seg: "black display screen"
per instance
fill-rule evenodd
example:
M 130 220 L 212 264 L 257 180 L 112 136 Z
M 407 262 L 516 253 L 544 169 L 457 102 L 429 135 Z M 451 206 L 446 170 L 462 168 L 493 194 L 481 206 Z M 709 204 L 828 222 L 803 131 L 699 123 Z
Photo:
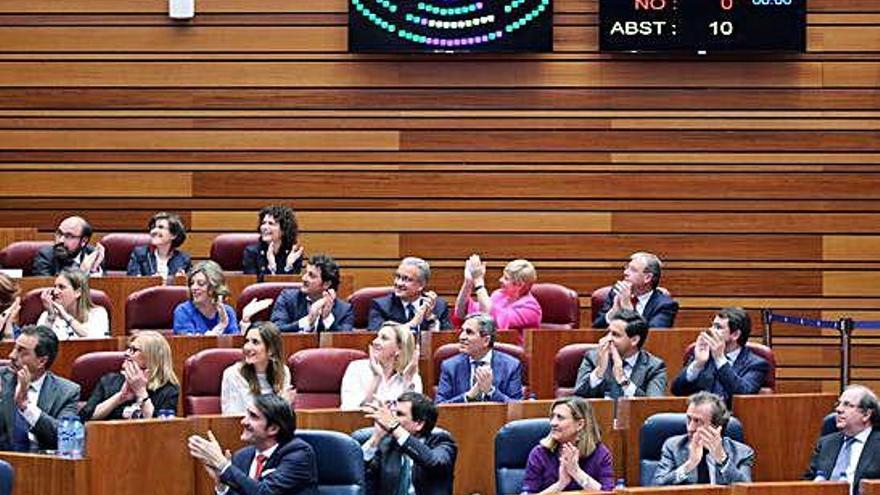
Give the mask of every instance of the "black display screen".
M 662 51 L 677 50 L 702 52 L 738 50 L 749 51 L 804 51 L 806 43 L 806 0 L 599 0 L 600 51 Z
M 504 1 L 482 0 L 349 0 L 349 50 L 353 52 L 541 52 L 552 51 L 552 0 L 508 0 Z

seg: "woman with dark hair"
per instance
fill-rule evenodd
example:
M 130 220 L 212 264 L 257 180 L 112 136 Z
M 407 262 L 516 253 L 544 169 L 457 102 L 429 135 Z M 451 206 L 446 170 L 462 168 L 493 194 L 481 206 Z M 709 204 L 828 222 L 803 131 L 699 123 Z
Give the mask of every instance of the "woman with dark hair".
M 612 491 L 614 484 L 614 477 L 611 451 L 602 443 L 599 429 L 589 402 L 577 396 L 571 396 L 555 400 L 551 407 L 550 423 L 551 431 L 529 454 L 522 486 L 522 493 L 556 493 L 565 491 L 592 490 Z
M 244 414 L 248 405 L 254 403 L 254 398 L 263 394 L 275 394 L 287 399 L 291 393 L 291 376 L 284 359 L 283 345 L 279 329 L 271 322 L 261 322 L 249 329 L 246 334 L 243 349 L 243 357 L 241 361 L 230 366 L 223 372 L 221 392 L 221 407 L 223 415 L 237 415 Z
M 181 303 L 175 308 L 173 318 L 173 334 L 201 334 L 206 335 L 239 334 L 239 327 L 234 309 L 223 301 L 229 292 L 221 267 L 216 262 L 208 260 L 198 263 L 187 275 L 189 299 Z
M 17 332 L 17 321 L 21 307 L 20 288 L 16 280 L 3 273 L 0 273 L 0 332 L 2 332 L 1 339 L 14 339 Z
M 184 276 L 191 269 L 191 258 L 189 254 L 178 249 L 186 239 L 186 230 L 180 217 L 174 213 L 161 212 L 152 216 L 148 223 L 148 231 L 150 235 L 150 245 L 136 246 L 131 253 L 127 269 L 127 276 L 149 276 L 158 275 L 165 280 L 180 275 Z
M 45 289 L 41 292 L 41 299 L 45 310 L 38 319 L 37 325 L 44 325 L 50 327 L 55 333 L 59 340 L 64 340 L 80 338 L 101 338 L 109 335 L 109 317 L 105 308 L 101 306 L 92 304 L 87 273 L 78 269 L 64 269 L 55 279 L 54 287 Z
M 132 419 L 155 417 L 159 411 L 166 410 L 176 411 L 179 393 L 179 383 L 173 368 L 171 350 L 167 341 L 160 333 L 153 331 L 141 331 L 132 337 L 125 352 L 125 359 L 121 371 L 109 373 L 103 376 L 80 412 L 80 416 L 84 421 L 91 420 Z
M 247 246 L 243 253 L 242 266 L 244 274 L 295 274 L 301 272 L 303 260 L 303 247 L 297 244 L 298 232 L 298 225 L 293 211 L 289 206 L 274 205 L 263 208 L 258 215 L 258 232 L 261 238 L 258 243 Z

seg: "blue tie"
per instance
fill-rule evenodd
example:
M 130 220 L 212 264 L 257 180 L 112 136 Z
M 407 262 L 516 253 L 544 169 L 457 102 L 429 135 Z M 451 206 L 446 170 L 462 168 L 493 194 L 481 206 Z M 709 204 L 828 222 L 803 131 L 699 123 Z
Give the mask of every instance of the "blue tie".
M 411 474 L 412 468 L 411 459 L 406 455 L 402 455 L 402 460 L 397 495 L 409 495 L 409 488 L 411 484 Z
M 26 452 L 30 451 L 30 442 L 28 434 L 30 426 L 18 408 L 14 406 L 13 417 L 13 421 L 12 444 L 13 450 L 21 452 Z
M 855 441 L 855 437 L 845 437 L 841 449 L 839 452 L 836 462 L 831 474 L 831 480 L 842 480 L 846 481 L 846 472 L 849 466 L 851 456 L 852 446 Z

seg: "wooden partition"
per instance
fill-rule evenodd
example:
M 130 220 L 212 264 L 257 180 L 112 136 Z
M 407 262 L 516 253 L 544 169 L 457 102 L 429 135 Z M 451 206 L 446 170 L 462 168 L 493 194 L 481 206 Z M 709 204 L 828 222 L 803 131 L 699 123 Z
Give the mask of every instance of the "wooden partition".
M 626 447 L 625 455 L 626 459 L 625 465 L 626 483 L 631 486 L 640 484 L 639 439 L 640 429 L 645 420 L 653 414 L 665 412 L 685 412 L 687 401 L 684 397 L 664 397 L 662 398 L 635 398 L 619 401 L 617 414 L 619 425 L 625 429 L 622 433 Z
M 880 480 L 862 480 L 860 488 L 861 492 L 859 493 L 862 495 L 876 495 L 880 494 Z
M 844 482 L 830 482 L 816 483 L 809 481 L 792 482 L 761 482 L 737 484 L 732 485 L 732 495 L 850 495 L 850 485 Z
M 54 373 L 60 376 L 70 378 L 72 374 L 73 362 L 81 355 L 92 352 L 107 351 L 121 351 L 125 348 L 119 338 L 104 338 L 102 339 L 88 339 L 65 341 L 60 343 L 57 357 L 51 368 Z M 14 341 L 0 341 L 0 356 L 7 358 L 14 347 Z
M 729 495 L 732 487 L 726 486 L 700 485 L 699 486 L 691 485 L 685 485 L 683 486 L 653 487 L 627 487 L 615 490 L 615 494 L 628 495 Z
M 92 462 L 88 459 L 80 459 L 76 460 L 62 458 L 52 455 L 15 453 L 11 452 L 3 452 L 0 457 L 12 465 L 15 477 L 12 495 L 57 495 L 86 494 L 90 493 L 90 466 Z

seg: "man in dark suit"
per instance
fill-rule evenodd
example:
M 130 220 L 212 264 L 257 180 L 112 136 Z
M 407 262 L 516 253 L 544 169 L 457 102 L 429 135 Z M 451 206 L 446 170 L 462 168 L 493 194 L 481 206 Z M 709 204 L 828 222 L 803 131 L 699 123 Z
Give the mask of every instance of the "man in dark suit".
M 92 227 L 86 220 L 78 216 L 64 218 L 55 231 L 55 244 L 41 248 L 37 252 L 32 263 L 32 275 L 37 276 L 55 276 L 64 269 L 72 267 L 80 269 L 94 276 L 102 274 L 102 264 L 104 260 L 104 247 L 99 242 L 94 248 L 88 245 L 92 234 Z
M 302 289 L 285 289 L 276 300 L 270 319 L 283 332 L 340 331 L 350 331 L 353 326 L 354 317 L 351 305 L 337 297 L 340 275 L 339 266 L 332 257 L 324 255 L 316 255 L 311 257 L 302 276 Z
M 296 417 L 287 401 L 273 394 L 265 394 L 256 397 L 254 404 L 249 406 L 241 422 L 243 428 L 241 440 L 249 444 L 232 455 L 221 447 L 209 430 L 207 438 L 195 435 L 189 437 L 188 445 L 191 455 L 202 463 L 216 485 L 216 492 L 221 495 L 253 495 L 267 493 L 297 495 L 317 495 L 317 461 L 312 447 L 304 441 L 294 436 L 296 428 Z
M 412 489 L 418 495 L 451 495 L 453 491 L 453 477 L 457 451 L 456 443 L 449 433 L 441 430 L 434 430 L 438 414 L 437 406 L 427 397 L 417 392 L 406 392 L 398 397 L 394 410 L 381 403 L 366 405 L 367 415 L 374 423 L 373 434 L 362 447 L 369 482 L 375 489 L 375 494 L 388 495 L 408 495 Z
M 751 447 L 722 435 L 730 418 L 730 414 L 722 399 L 717 395 L 705 392 L 700 392 L 690 397 L 687 412 L 687 434 L 669 437 L 663 444 L 661 458 L 654 476 L 653 485 L 711 484 L 722 485 L 751 481 L 751 468 L 754 462 L 754 451 Z
M 430 268 L 427 262 L 421 258 L 407 257 L 402 260 L 395 274 L 392 294 L 372 301 L 369 313 L 368 330 L 377 331 L 385 321 L 391 321 L 408 324 L 413 328 L 418 327 L 419 331 L 444 330 L 453 328 L 449 319 L 449 310 L 446 301 L 438 297 L 432 292 L 425 292 L 430 276 Z
M 622 310 L 612 315 L 607 334 L 600 341 L 597 349 L 585 353 L 577 375 L 575 394 L 586 398 L 660 396 L 664 396 L 667 379 L 666 365 L 662 360 L 642 348 L 648 337 L 649 329 L 646 320 L 633 310 Z
M 809 468 L 803 477 L 819 481 L 828 480 L 840 480 L 850 482 L 851 493 L 857 493 L 862 479 L 880 479 L 880 411 L 877 396 L 873 391 L 861 385 L 849 385 L 841 395 L 835 407 L 837 432 L 826 435 L 820 438 L 812 455 Z
M 721 396 L 730 404 L 734 395 L 757 394 L 764 383 L 769 367 L 767 361 L 750 351 L 746 346 L 751 330 L 751 321 L 747 312 L 741 308 L 733 307 L 722 309 L 714 318 L 712 328 L 700 334 L 696 340 L 693 356 L 681 371 L 672 384 L 671 390 L 674 395 L 689 395 L 698 391 L 708 391 Z
M 518 359 L 503 352 L 495 350 L 496 326 L 491 316 L 485 313 L 472 313 L 465 318 L 459 337 L 459 354 L 443 361 L 436 397 L 436 403 L 456 403 L 482 401 L 505 402 L 522 399 L 522 365 Z
M 79 385 L 55 375 L 49 371 L 57 355 L 58 339 L 52 330 L 44 326 L 25 326 L 21 331 L 9 356 L 10 365 L 0 371 L 0 450 L 11 450 L 22 451 L 52 449 L 57 449 L 57 420 L 64 416 L 76 416 L 80 389 Z
M 610 322 L 610 315 L 624 309 L 634 310 L 645 318 L 650 328 L 668 328 L 673 326 L 679 307 L 678 303 L 658 288 L 660 283 L 662 264 L 660 260 L 656 255 L 645 252 L 638 252 L 631 255 L 630 260 L 624 268 L 623 280 L 617 281 L 605 300 L 593 323 L 593 328 L 606 328 Z

